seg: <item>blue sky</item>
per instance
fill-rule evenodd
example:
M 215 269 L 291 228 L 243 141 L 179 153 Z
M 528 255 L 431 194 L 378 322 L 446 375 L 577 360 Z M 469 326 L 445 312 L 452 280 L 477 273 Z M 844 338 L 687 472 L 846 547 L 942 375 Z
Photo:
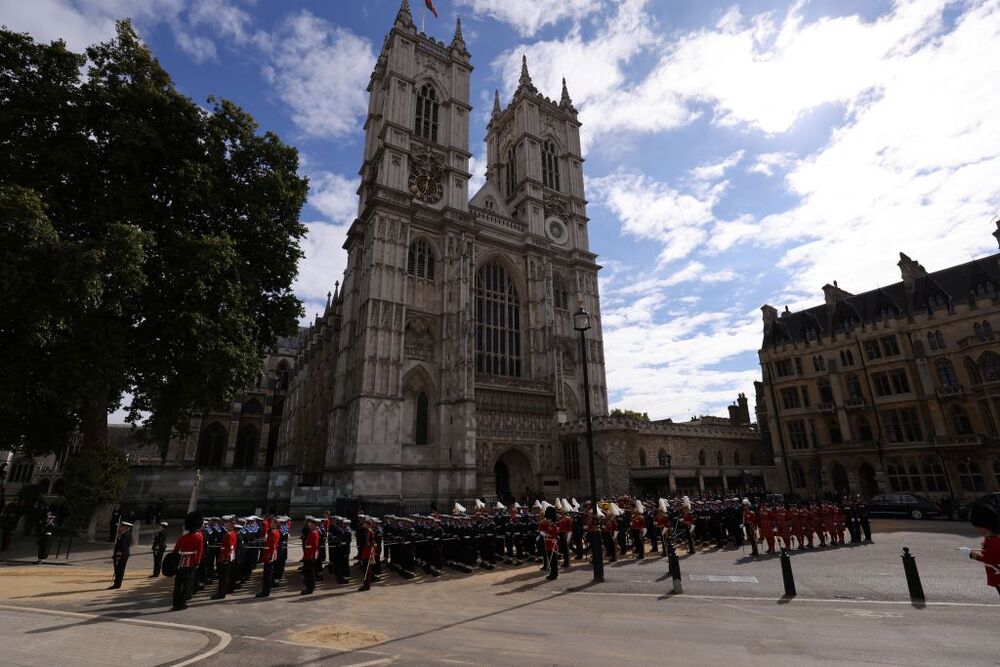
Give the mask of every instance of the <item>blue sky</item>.
M 753 396 L 762 303 L 795 309 L 820 302 L 822 285 L 836 279 L 846 290 L 859 292 L 898 280 L 898 252 L 903 251 L 933 270 L 995 252 L 991 221 L 1000 203 L 1000 0 L 842 0 L 719 2 L 704 0 L 436 0 L 440 18 L 426 17 L 427 33 L 449 42 L 459 15 L 473 62 L 472 172 L 480 178 L 485 167 L 482 142 L 494 88 L 508 101 L 526 53 L 535 85 L 554 98 L 564 75 L 583 124 L 592 249 L 600 255 L 603 320 L 610 403 L 680 420 L 695 414 L 722 414 L 739 390 Z M 0 22 L 44 40 L 63 38 L 76 50 L 112 35 L 114 19 L 129 15 L 182 91 L 201 103 L 211 94 L 232 99 L 302 152 L 302 170 L 313 182 L 303 217 L 310 231 L 297 291 L 312 316 L 344 269 L 342 239 L 355 211 L 354 191 L 361 152 L 367 78 L 400 1 L 132 0 L 0 0 Z M 412 0 L 414 19 L 422 21 L 422 0 Z

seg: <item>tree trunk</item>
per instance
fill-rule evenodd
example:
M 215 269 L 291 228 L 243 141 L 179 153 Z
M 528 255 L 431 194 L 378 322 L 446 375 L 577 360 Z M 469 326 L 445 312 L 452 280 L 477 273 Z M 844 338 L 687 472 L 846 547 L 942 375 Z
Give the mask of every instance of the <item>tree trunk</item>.
M 89 398 L 85 401 L 82 412 L 81 426 L 82 444 L 84 449 L 93 449 L 103 447 L 108 444 L 108 421 L 107 398 L 106 393 L 100 396 Z

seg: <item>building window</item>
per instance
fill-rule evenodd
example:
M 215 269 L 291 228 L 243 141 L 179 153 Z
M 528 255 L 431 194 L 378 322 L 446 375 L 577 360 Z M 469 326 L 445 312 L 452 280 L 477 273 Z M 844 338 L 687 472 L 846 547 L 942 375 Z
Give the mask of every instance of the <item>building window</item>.
M 995 458 L 992 465 L 995 478 L 998 485 L 1000 485 L 1000 458 Z
M 638 461 L 639 467 L 647 467 L 647 458 L 645 450 L 641 447 L 638 452 Z
M 895 356 L 901 353 L 898 344 L 896 336 L 884 336 L 880 338 L 881 345 L 884 356 Z
M 979 366 L 982 378 L 984 381 L 988 382 L 1000 380 L 1000 356 L 990 350 L 982 354 L 979 359 Z
M 808 437 L 804 421 L 800 420 L 787 422 L 787 428 L 789 439 L 792 449 L 800 450 L 809 448 Z
M 890 489 L 895 492 L 923 491 L 923 484 L 918 467 L 915 462 L 897 461 L 892 461 L 887 466 L 887 475 L 889 479 Z
M 956 435 L 971 435 L 973 432 L 972 424 L 967 413 L 961 405 L 956 405 L 951 408 L 950 415 L 953 429 Z
M 407 264 L 407 273 L 418 278 L 430 280 L 434 280 L 434 255 L 429 244 L 425 240 L 421 239 L 410 245 L 408 253 Z
M 939 350 L 944 349 L 945 345 L 942 332 L 938 330 L 933 332 L 928 332 L 927 337 L 929 346 L 931 350 Z
M 255 466 L 257 452 L 260 436 L 259 432 L 255 426 L 249 424 L 245 424 L 239 429 L 233 463 L 233 467 L 238 468 L 251 468 Z
M 427 445 L 429 441 L 429 408 L 427 395 L 422 391 L 416 396 L 415 407 L 415 418 L 414 441 L 416 445 Z
M 556 152 L 555 144 L 550 140 L 545 140 L 542 145 L 542 168 L 543 186 L 559 191 L 560 187 L 560 178 L 558 158 Z
M 818 372 L 826 370 L 825 361 L 821 354 L 813 357 L 814 370 Z
M 997 288 L 992 282 L 987 280 L 987 281 L 978 282 L 975 288 L 975 293 L 977 297 L 984 296 L 988 296 L 993 299 L 997 299 Z
M 564 288 L 561 278 L 558 276 L 553 276 L 553 297 L 554 307 L 559 310 L 568 310 L 568 294 Z
M 939 379 L 942 388 L 958 386 L 959 382 L 953 365 L 950 360 L 942 358 L 938 360 L 936 366 Z
M 24 459 L 13 463 L 9 476 L 9 481 L 13 483 L 19 483 L 28 482 L 32 478 L 34 467 L 34 463 L 32 459 Z
M 800 397 L 799 392 L 797 387 L 783 388 L 780 393 L 781 395 L 783 407 L 786 409 L 793 409 L 801 407 Z
M 834 399 L 831 387 L 829 381 L 824 378 L 819 381 L 818 385 L 821 403 L 833 403 Z
M 741 466 L 741 458 L 740 453 L 738 450 L 733 452 L 733 465 L 737 467 Z
M 978 463 L 974 461 L 960 461 L 958 464 L 959 479 L 963 490 L 969 492 L 981 492 L 986 490 L 984 480 L 981 469 Z
M 802 375 L 802 371 L 803 373 L 801 358 L 795 356 L 794 363 L 797 375 Z
M 667 468 L 670 460 L 668 455 L 665 450 L 661 448 L 658 453 L 658 461 L 660 468 Z
M 846 383 L 849 399 L 856 400 L 863 400 L 863 396 L 860 383 L 857 376 L 853 374 L 851 374 L 846 377 Z
M 707 461 L 706 453 L 704 449 L 699 451 L 698 460 L 699 466 L 705 466 Z
M 842 432 L 839 425 L 839 421 L 834 417 L 828 418 L 828 428 L 831 444 L 838 444 L 843 442 Z
M 866 358 L 870 361 L 876 360 L 882 357 L 882 353 L 877 340 L 870 340 L 864 341 L 863 348 L 865 352 Z
M 775 370 L 778 377 L 787 377 L 793 375 L 793 367 L 791 359 L 780 359 L 775 362 Z
M 563 455 L 565 474 L 566 478 L 572 480 L 577 480 L 581 477 L 579 451 L 577 440 L 572 440 L 563 442 Z
M 910 393 L 910 387 L 906 373 L 903 369 L 894 369 L 880 373 L 873 373 L 871 377 L 875 390 L 876 396 L 888 396 L 896 394 Z
M 857 423 L 858 427 L 858 440 L 862 442 L 869 442 L 873 440 L 873 433 L 868 419 L 864 416 L 860 416 Z
M 435 89 L 429 84 L 425 83 L 419 88 L 416 99 L 415 132 L 419 138 L 435 143 L 438 139 L 438 119 L 439 107 Z
M 903 408 L 896 410 L 886 410 L 881 413 L 888 432 L 888 441 L 894 443 L 923 441 L 922 430 L 917 413 L 915 408 Z
M 803 406 L 807 407 L 811 406 L 810 399 L 809 389 L 807 385 L 803 385 L 801 388 L 801 393 Z
M 516 147 L 511 147 L 507 152 L 506 175 L 507 196 L 510 197 L 515 192 L 517 184 L 516 161 Z
M 204 429 L 200 435 L 196 459 L 198 467 L 219 467 L 223 465 L 228 438 L 228 432 L 219 422 L 213 422 Z
M 947 483 L 944 471 L 939 460 L 935 458 L 924 460 L 923 467 L 923 474 L 926 490 L 934 492 L 942 492 L 947 491 Z
M 477 371 L 485 374 L 513 377 L 521 377 L 519 301 L 516 288 L 504 267 L 499 262 L 493 261 L 481 266 L 476 276 L 476 309 L 477 327 L 476 331 Z
M 717 465 L 722 466 L 724 465 L 724 458 L 723 453 L 720 449 L 717 453 L 716 459 L 717 461 Z
M 806 487 L 805 475 L 801 467 L 798 463 L 794 463 L 791 467 L 792 487 L 801 489 Z

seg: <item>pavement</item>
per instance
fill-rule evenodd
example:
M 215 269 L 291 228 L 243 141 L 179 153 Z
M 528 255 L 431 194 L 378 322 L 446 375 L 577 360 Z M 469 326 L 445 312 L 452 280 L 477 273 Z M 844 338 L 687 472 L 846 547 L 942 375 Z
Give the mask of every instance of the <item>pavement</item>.
M 748 558 L 741 549 L 705 551 L 681 558 L 684 594 L 673 595 L 665 557 L 629 558 L 607 566 L 605 583 L 594 585 L 589 564 L 577 561 L 554 582 L 546 582 L 536 564 L 405 581 L 391 573 L 368 594 L 324 580 L 313 596 L 298 596 L 300 581 L 296 573 L 266 601 L 252 598 L 258 582 L 221 603 L 199 594 L 185 612 L 169 612 L 170 579 L 151 579 L 141 557 L 131 560 L 124 588 L 106 592 L 111 570 L 108 544 L 80 550 L 67 566 L 0 565 L 0 639 L 6 646 L 32 646 L 9 664 L 183 664 L 241 665 L 316 664 L 358 667 L 383 664 L 594 665 L 734 660 L 743 665 L 830 664 L 905 665 L 1000 665 L 1000 635 L 995 631 L 1000 595 L 985 586 L 984 570 L 956 549 L 978 543 L 968 525 L 941 521 L 877 520 L 873 544 L 794 552 L 791 558 L 798 596 L 785 598 L 777 557 Z M 926 604 L 911 603 L 899 554 L 906 545 L 915 556 L 927 599 Z M 136 645 L 149 652 L 137 658 L 131 651 Z M 72 660 L 66 663 L 66 646 L 75 646 Z M 117 644 L 129 647 L 122 653 L 107 648 Z

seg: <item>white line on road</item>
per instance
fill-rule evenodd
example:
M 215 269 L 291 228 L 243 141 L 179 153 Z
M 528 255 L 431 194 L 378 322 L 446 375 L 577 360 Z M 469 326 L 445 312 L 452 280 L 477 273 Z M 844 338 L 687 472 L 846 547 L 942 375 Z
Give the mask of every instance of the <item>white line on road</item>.
M 171 663 L 172 667 L 183 667 L 206 659 L 224 650 L 232 641 L 232 636 L 223 631 L 207 627 L 161 621 L 130 618 L 123 618 L 107 615 L 65 611 L 13 605 L 6 605 L 0 604 L 0 609 L 81 618 L 90 619 L 99 618 L 103 620 L 141 625 L 165 627 L 197 632 L 203 634 L 214 635 L 219 641 L 215 646 L 204 652 L 178 663 Z
M 244 635 L 239 638 L 271 643 L 274 642 L 299 647 L 329 650 L 339 653 L 366 653 L 383 656 L 389 656 L 389 653 L 367 649 L 341 649 L 334 647 L 280 639 L 255 636 L 250 636 Z
M 899 605 L 912 606 L 912 601 L 868 600 L 837 598 L 832 599 L 795 597 L 787 600 L 773 597 L 725 596 L 686 594 L 675 595 L 666 591 L 662 593 L 609 592 L 587 591 L 574 591 L 570 589 L 565 591 L 574 595 L 640 597 L 649 597 L 656 598 L 667 597 L 680 600 L 687 599 L 720 600 L 732 601 L 785 602 L 800 602 L 863 604 L 890 605 Z M 929 601 L 921 604 L 927 606 L 988 608 L 999 608 L 1000 604 L 992 603 L 964 602 L 949 602 Z M 534 592 L 551 594 L 552 591 L 539 590 Z
M 389 664 L 400 656 L 392 656 L 394 657 L 382 659 L 358 663 L 352 663 L 343 667 L 372 667 L 376 665 L 385 665 Z

